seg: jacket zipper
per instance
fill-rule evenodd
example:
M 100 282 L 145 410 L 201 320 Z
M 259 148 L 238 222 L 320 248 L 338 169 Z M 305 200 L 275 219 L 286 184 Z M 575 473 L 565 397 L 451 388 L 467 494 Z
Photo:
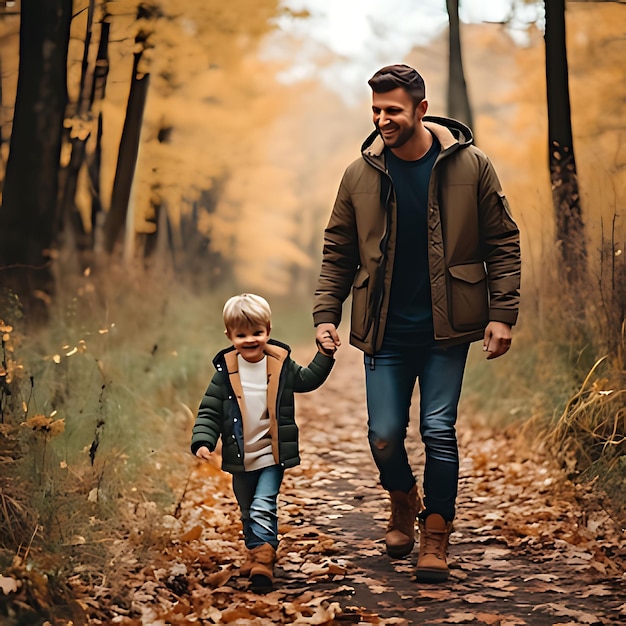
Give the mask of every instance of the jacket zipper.
M 386 218 L 385 231 L 379 245 L 379 248 L 383 255 L 383 259 L 379 269 L 380 275 L 376 277 L 375 294 L 377 297 L 373 313 L 373 320 L 374 330 L 372 340 L 372 345 L 375 352 L 380 325 L 380 312 L 382 308 L 385 292 L 384 285 L 387 260 L 388 259 L 387 248 L 388 240 L 390 236 L 390 229 L 391 213 L 389 209 L 389 203 L 393 186 L 393 183 L 385 167 L 385 170 L 372 160 L 368 160 L 372 166 L 380 172 L 382 176 L 387 178 L 387 186 L 386 195 L 384 199 L 384 207 Z M 370 367 L 374 369 L 374 359 L 372 358 L 370 362 Z

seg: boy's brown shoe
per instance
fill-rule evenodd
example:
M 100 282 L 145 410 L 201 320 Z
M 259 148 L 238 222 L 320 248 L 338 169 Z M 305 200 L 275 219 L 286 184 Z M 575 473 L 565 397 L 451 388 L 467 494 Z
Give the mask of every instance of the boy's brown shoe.
M 418 582 L 425 582 L 434 583 L 446 581 L 450 573 L 447 563 L 447 550 L 449 537 L 452 527 L 452 523 L 447 523 L 441 515 L 433 513 L 427 516 L 425 520 L 419 520 L 420 543 L 416 574 Z
M 266 543 L 251 550 L 250 551 L 250 557 L 253 562 L 250 572 L 251 590 L 256 593 L 269 593 L 273 588 L 273 569 L 276 558 L 276 551 L 270 544 Z
M 415 522 L 417 515 L 422 508 L 421 498 L 418 493 L 417 486 L 415 484 L 408 494 L 401 491 L 390 491 L 391 513 L 385 536 L 386 552 L 392 558 L 401 558 L 410 554 L 414 546 L 415 536 Z

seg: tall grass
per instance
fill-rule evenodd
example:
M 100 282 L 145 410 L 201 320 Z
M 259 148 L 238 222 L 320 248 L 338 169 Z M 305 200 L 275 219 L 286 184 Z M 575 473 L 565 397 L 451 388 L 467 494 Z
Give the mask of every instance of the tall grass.
M 572 479 L 596 483 L 599 490 L 608 494 L 613 512 L 621 521 L 626 521 L 626 368 L 625 363 L 626 345 L 624 313 L 626 306 L 626 269 L 622 247 L 613 240 L 600 246 L 597 258 L 591 258 L 586 280 L 570 286 L 555 272 L 558 264 L 552 254 L 543 255 L 539 282 L 524 285 L 519 324 L 516 328 L 511 353 L 495 361 L 487 361 L 477 345 L 471 350 L 463 399 L 466 403 L 484 412 L 492 422 L 504 427 L 512 425 L 536 446 L 542 448 L 564 468 Z

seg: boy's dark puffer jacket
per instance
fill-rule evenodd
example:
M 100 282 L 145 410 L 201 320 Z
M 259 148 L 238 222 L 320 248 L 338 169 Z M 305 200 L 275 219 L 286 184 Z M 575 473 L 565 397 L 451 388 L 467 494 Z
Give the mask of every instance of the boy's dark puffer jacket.
M 268 383 L 267 402 L 273 453 L 276 463 L 288 468 L 299 464 L 298 429 L 295 420 L 294 393 L 314 391 L 326 380 L 334 364 L 334 359 L 318 352 L 306 368 L 301 366 L 290 358 L 291 348 L 271 338 L 266 345 Z M 232 473 L 244 471 L 243 412 L 245 407 L 241 382 L 238 370 L 237 352 L 233 346 L 217 354 L 213 361 L 216 371 L 201 401 L 192 435 L 191 450 L 194 454 L 202 445 L 214 451 L 220 434 L 222 438 L 222 470 Z

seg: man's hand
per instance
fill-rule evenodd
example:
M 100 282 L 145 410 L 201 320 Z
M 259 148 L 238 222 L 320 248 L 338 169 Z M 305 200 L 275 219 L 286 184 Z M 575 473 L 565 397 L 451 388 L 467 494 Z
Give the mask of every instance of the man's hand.
M 211 457 L 211 453 L 207 446 L 201 446 L 195 453 L 198 458 L 205 460 L 209 460 Z
M 512 329 L 508 324 L 500 322 L 492 321 L 486 326 L 483 343 L 483 349 L 487 354 L 487 359 L 494 359 L 506 353 L 510 349 L 512 338 Z
M 316 328 L 316 342 L 318 346 L 323 346 L 325 350 L 329 349 L 331 342 L 334 347 L 331 353 L 334 353 L 341 343 L 338 333 L 337 333 L 335 325 L 331 323 L 321 323 Z

